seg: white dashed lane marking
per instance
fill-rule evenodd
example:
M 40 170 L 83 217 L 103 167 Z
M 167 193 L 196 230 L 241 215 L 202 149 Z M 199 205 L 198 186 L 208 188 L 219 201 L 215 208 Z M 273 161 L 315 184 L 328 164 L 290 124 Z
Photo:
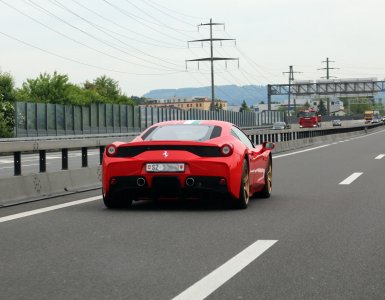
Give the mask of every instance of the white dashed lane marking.
M 212 293 L 247 266 L 278 241 L 276 240 L 258 240 L 222 265 L 187 289 L 177 296 L 172 299 L 175 300 L 199 300 L 204 299 Z
M 350 184 L 363 174 L 362 172 L 358 172 L 354 173 L 338 184 L 343 185 L 348 185 Z
M 100 200 L 103 197 L 99 196 L 94 196 L 96 197 L 92 197 L 79 200 L 66 203 L 47 207 L 29 211 L 24 212 L 3 217 L 0 217 L 0 223 L 9 221 L 26 217 L 51 211 L 60 209 L 72 206 L 77 205 L 83 204 L 88 202 Z
M 376 157 L 374 158 L 378 160 L 379 160 L 383 158 L 384 156 L 385 158 L 385 154 L 381 154 Z

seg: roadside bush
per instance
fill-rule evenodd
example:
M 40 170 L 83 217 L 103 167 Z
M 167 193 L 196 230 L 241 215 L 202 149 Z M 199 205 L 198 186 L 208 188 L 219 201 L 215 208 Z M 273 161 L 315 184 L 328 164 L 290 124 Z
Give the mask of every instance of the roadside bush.
M 0 102 L 0 138 L 13 137 L 13 129 L 15 125 L 14 114 L 14 105 L 10 102 Z
M 13 132 L 10 128 L 6 123 L 4 119 L 3 114 L 0 113 L 0 138 L 4 138 L 13 137 Z

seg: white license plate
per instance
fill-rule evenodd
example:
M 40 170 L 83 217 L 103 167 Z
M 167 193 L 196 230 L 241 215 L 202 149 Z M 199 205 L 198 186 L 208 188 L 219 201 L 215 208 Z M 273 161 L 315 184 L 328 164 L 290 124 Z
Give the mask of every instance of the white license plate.
M 185 164 L 183 163 L 147 163 L 146 166 L 146 171 L 149 172 L 184 172 L 185 170 Z

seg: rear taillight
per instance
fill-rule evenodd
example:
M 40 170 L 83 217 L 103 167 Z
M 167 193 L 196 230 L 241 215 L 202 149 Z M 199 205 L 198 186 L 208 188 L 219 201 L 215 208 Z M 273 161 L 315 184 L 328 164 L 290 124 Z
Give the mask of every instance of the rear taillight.
M 220 151 L 223 156 L 230 156 L 233 152 L 233 146 L 230 144 L 226 144 L 222 146 L 221 145 Z
M 116 156 L 117 154 L 117 147 L 115 145 L 111 144 L 112 145 L 108 145 L 106 148 L 106 152 L 107 156 L 112 157 Z

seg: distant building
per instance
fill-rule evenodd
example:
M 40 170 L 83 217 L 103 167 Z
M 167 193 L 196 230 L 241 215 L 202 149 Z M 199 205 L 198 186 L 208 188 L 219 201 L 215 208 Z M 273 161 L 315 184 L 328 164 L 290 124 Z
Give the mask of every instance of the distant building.
M 206 110 L 210 110 L 212 100 L 207 97 L 191 97 L 183 98 L 175 97 L 171 99 L 148 99 L 145 105 L 142 106 L 162 108 L 163 107 L 179 109 L 185 110 L 194 109 Z M 218 108 L 223 110 L 227 110 L 228 106 L 227 101 L 223 100 L 215 100 L 214 103 Z
M 314 98 L 298 97 L 294 100 L 296 100 L 296 104 L 297 108 L 303 106 L 306 102 L 309 103 L 310 107 L 317 110 L 319 104 L 322 99 L 323 101 L 326 109 L 328 109 L 330 115 L 343 116 L 345 115 L 344 105 L 342 99 L 341 101 L 338 97 L 318 98 Z M 293 106 L 293 103 L 290 105 Z
M 235 112 L 239 112 L 241 108 L 241 106 L 239 105 L 228 105 L 227 110 L 230 111 Z
M 252 105 L 250 108 L 251 110 L 257 113 L 263 112 L 264 111 L 268 111 L 268 104 L 262 103 L 264 104 L 260 104 Z M 276 111 L 283 105 L 280 103 L 271 103 L 271 109 L 272 111 Z

